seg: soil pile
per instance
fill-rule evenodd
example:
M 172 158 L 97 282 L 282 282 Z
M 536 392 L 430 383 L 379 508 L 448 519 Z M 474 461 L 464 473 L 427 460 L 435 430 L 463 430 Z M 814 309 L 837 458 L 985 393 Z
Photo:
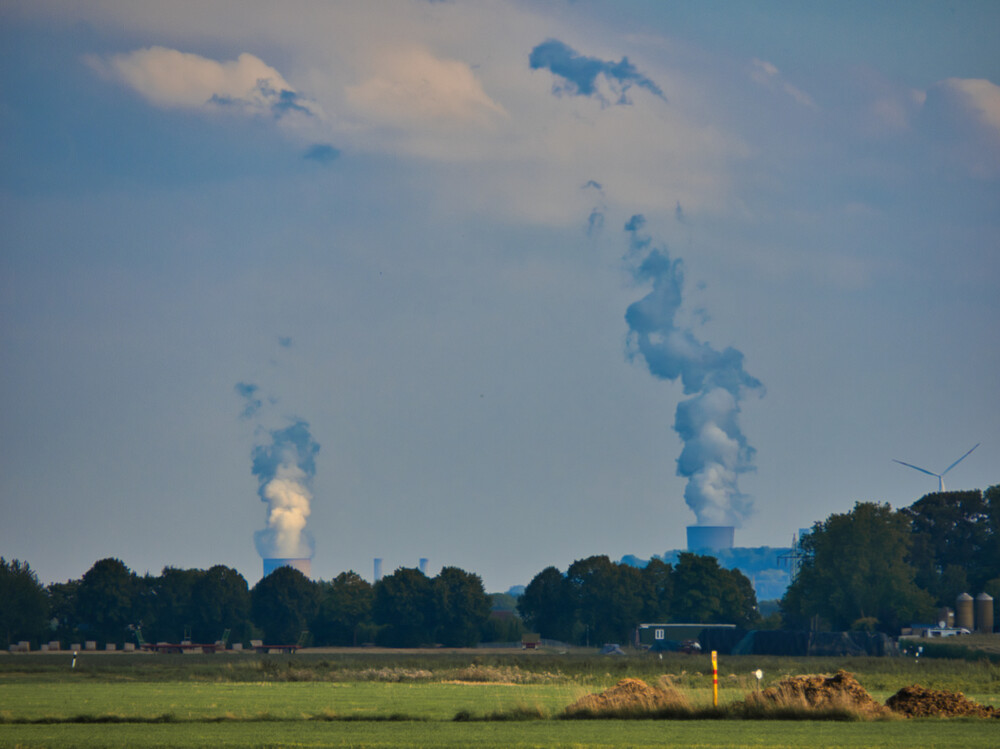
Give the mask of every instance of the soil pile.
M 887 700 L 886 705 L 893 711 L 911 717 L 933 716 L 938 717 L 961 717 L 1000 718 L 1000 711 L 995 708 L 981 705 L 967 698 L 961 693 L 937 690 L 926 689 L 918 685 L 912 685 L 901 689 Z
M 812 675 L 789 676 L 760 693 L 760 701 L 778 706 L 793 707 L 797 704 L 816 709 L 848 709 L 852 711 L 877 715 L 886 713 L 887 709 L 871 697 L 861 684 L 848 672 L 839 670 L 834 676 Z
M 570 716 L 602 715 L 647 712 L 677 706 L 681 698 L 674 692 L 653 687 L 639 679 L 625 678 L 612 687 L 600 693 L 587 695 L 565 709 L 565 715 Z

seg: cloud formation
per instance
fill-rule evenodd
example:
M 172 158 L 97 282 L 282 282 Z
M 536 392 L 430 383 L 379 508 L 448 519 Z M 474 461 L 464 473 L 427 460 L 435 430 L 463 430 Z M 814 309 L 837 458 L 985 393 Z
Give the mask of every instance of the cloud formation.
M 340 150 L 329 144 L 318 143 L 309 147 L 303 155 L 304 159 L 315 161 L 324 164 L 328 164 L 336 160 L 340 155 Z M 282 345 L 288 346 L 283 342 Z M 280 342 L 285 339 L 279 339 Z
M 504 108 L 488 96 L 468 63 L 459 60 L 438 58 L 423 46 L 381 52 L 374 64 L 374 73 L 359 84 L 346 88 L 347 101 L 357 112 L 382 124 L 405 126 L 427 123 L 484 124 L 496 117 L 506 117 Z
M 939 83 L 938 87 L 948 90 L 960 104 L 965 106 L 976 118 L 982 125 L 992 130 L 994 134 L 1000 136 L 1000 87 L 985 79 L 970 79 L 950 78 Z
M 781 91 L 801 105 L 811 109 L 819 109 L 811 97 L 800 89 L 786 81 L 776 66 L 769 62 L 754 58 L 752 61 L 751 78 L 754 82 L 767 88 Z
M 615 104 L 626 105 L 631 103 L 627 95 L 629 89 L 634 85 L 647 90 L 665 101 L 666 97 L 658 85 L 641 73 L 624 56 L 619 62 L 607 61 L 577 53 L 574 49 L 559 40 L 551 38 L 535 46 L 530 55 L 529 63 L 532 70 L 547 69 L 560 79 L 553 86 L 553 93 L 559 96 L 563 94 L 592 97 L 606 103 L 607 99 L 599 89 L 600 80 L 606 81 L 612 93 L 618 96 Z
M 152 104 L 161 108 L 200 109 L 228 109 L 250 115 L 270 115 L 278 119 L 293 112 L 309 116 L 319 114 L 316 105 L 305 98 L 290 85 L 278 71 L 252 54 L 242 53 L 234 60 L 222 62 L 194 54 L 158 46 L 154 46 L 105 58 L 93 56 L 86 57 L 87 64 L 100 73 L 125 84 Z
M 255 384 L 240 382 L 235 385 L 234 389 L 238 396 L 243 399 L 244 407 L 240 417 L 246 419 L 252 418 L 262 407 L 262 402 L 258 395 L 259 387 Z

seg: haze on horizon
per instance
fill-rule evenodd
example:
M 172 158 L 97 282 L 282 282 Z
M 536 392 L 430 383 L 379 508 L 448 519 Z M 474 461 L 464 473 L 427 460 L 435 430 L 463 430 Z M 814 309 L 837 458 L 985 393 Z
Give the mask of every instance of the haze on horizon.
M 29 561 L 44 583 L 81 576 L 96 560 L 114 555 L 138 572 L 227 564 L 255 583 L 262 571 L 254 534 L 300 529 L 315 542 L 313 576 L 327 579 L 350 568 L 370 579 L 375 556 L 388 572 L 428 556 L 431 574 L 449 564 L 480 574 L 491 592 L 526 583 L 541 569 L 593 555 L 649 557 L 686 544 L 688 478 L 700 480 L 703 512 L 738 520 L 737 546 L 786 546 L 796 531 L 865 499 L 906 506 L 938 487 L 936 479 L 892 462 L 893 458 L 940 472 L 974 444 L 982 445 L 946 477 L 950 491 L 1000 484 L 1000 57 L 995 42 L 1000 6 L 992 2 L 591 2 L 193 2 L 10 0 L 0 13 L 0 554 Z M 691 390 L 677 367 L 724 363 L 703 390 Z M 672 264 L 637 273 L 635 240 Z M 290 460 L 282 434 L 306 449 Z M 689 462 L 696 446 L 710 461 Z

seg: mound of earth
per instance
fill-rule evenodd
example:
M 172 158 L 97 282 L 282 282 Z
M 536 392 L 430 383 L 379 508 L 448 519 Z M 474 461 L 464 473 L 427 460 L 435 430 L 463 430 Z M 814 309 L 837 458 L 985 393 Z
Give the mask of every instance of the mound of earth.
M 565 715 L 596 714 L 615 712 L 627 712 L 643 710 L 652 710 L 676 703 L 676 696 L 667 691 L 650 686 L 640 679 L 625 678 L 612 687 L 600 693 L 587 695 L 565 709 Z
M 981 705 L 967 698 L 961 693 L 937 690 L 926 689 L 918 685 L 911 685 L 901 689 L 886 701 L 886 706 L 895 712 L 911 717 L 933 716 L 938 717 L 963 717 L 1000 718 L 1000 711 L 995 708 Z
M 803 702 L 811 708 L 849 708 L 875 714 L 886 713 L 886 708 L 871 697 L 861 684 L 849 673 L 840 669 L 835 675 L 803 675 L 786 677 L 776 684 L 764 690 L 760 696 L 762 700 L 777 705 L 786 705 L 796 702 Z

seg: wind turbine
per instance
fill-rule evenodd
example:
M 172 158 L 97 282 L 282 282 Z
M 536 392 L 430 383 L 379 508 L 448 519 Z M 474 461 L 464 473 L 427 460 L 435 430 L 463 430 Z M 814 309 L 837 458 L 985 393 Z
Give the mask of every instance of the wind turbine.
M 945 486 L 942 477 L 963 460 L 977 448 L 982 443 L 978 443 L 939 474 L 911 464 L 895 459 L 893 461 L 901 464 L 937 478 L 939 482 L 939 492 L 945 492 Z

